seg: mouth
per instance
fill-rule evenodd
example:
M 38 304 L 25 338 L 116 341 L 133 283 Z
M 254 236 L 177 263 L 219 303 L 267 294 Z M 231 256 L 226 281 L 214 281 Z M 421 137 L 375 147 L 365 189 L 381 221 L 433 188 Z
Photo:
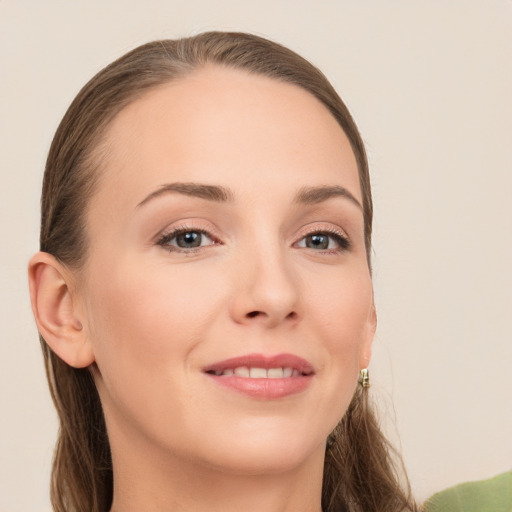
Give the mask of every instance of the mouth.
M 310 374 L 300 373 L 298 369 L 290 367 L 264 368 L 241 366 L 233 368 L 227 368 L 223 370 L 208 370 L 206 373 L 218 376 L 231 376 L 235 375 L 242 378 L 265 379 L 267 378 L 274 379 L 296 377 Z
M 274 356 L 266 356 L 262 354 L 251 354 L 218 362 L 203 368 L 203 372 L 215 382 L 226 388 L 248 395 L 254 398 L 267 399 L 275 399 L 298 393 L 308 387 L 314 375 L 314 368 L 308 361 L 292 354 L 281 354 Z

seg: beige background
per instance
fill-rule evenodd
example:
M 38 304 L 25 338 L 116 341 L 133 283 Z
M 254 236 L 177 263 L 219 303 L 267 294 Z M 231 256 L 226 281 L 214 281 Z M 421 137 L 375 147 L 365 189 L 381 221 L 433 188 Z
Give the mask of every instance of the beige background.
M 49 511 L 47 489 L 56 422 L 46 385 L 36 332 L 30 313 L 26 280 L 26 261 L 37 248 L 39 214 L 38 205 L 43 166 L 52 135 L 69 102 L 84 82 L 109 61 L 135 46 L 152 39 L 189 35 L 208 29 L 248 30 L 276 39 L 312 60 L 329 76 L 355 115 L 368 147 L 373 177 L 376 213 L 375 254 L 375 287 L 380 321 L 372 365 L 373 391 L 384 412 L 382 416 L 393 439 L 398 433 L 413 487 L 420 499 L 441 488 L 463 480 L 489 477 L 512 466 L 512 83 L 512 2 L 508 0 L 323 0 L 312 1 L 168 0 L 0 0 L 0 225 L 1 243 L 0 288 L 0 511 Z

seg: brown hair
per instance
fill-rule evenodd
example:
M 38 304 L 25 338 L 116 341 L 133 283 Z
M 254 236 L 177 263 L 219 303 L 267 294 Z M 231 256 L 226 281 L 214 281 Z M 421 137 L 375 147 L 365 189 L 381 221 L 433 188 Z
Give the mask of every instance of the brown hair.
M 324 75 L 310 63 L 287 48 L 254 35 L 239 33 L 209 32 L 185 39 L 156 41 L 136 48 L 102 70 L 85 85 L 70 106 L 56 132 L 47 160 L 43 184 L 40 249 L 53 255 L 70 268 L 79 269 L 87 258 L 88 247 L 85 214 L 89 199 L 97 186 L 102 137 L 113 118 L 127 105 L 150 89 L 177 79 L 208 63 L 230 67 L 296 85 L 311 93 L 327 107 L 347 135 L 357 160 L 363 200 L 365 240 L 369 266 L 370 260 L 372 217 L 372 203 L 367 159 L 362 139 L 348 110 Z M 60 418 L 60 428 L 53 465 L 51 495 L 54 510 L 58 512 L 108 512 L 112 503 L 113 475 L 109 444 L 100 400 L 90 370 L 71 368 L 56 356 L 41 336 L 41 341 L 51 393 Z M 409 491 L 402 491 L 391 448 L 382 434 L 369 405 L 367 388 L 358 387 L 348 410 L 331 436 L 325 457 L 322 503 L 324 512 L 345 511 L 377 512 L 415 510 Z

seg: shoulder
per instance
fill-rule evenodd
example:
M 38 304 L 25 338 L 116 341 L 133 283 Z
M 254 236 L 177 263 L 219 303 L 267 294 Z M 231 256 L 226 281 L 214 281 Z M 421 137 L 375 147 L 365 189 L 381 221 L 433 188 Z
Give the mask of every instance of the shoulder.
M 424 509 L 425 512 L 512 512 L 512 471 L 509 471 L 487 480 L 464 483 L 440 492 L 431 497 L 425 504 Z

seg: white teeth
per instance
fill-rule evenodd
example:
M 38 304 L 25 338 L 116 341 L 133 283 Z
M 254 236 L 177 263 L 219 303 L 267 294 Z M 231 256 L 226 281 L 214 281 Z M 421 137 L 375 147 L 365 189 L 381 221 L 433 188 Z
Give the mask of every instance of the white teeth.
M 263 368 L 259 368 L 255 367 L 257 368 L 250 368 L 250 377 L 253 378 L 267 378 L 267 370 Z
M 247 367 L 243 366 L 244 367 L 238 367 L 234 369 L 234 374 L 238 376 L 245 377 L 250 377 L 249 370 Z
M 268 378 L 282 378 L 284 377 L 284 373 L 283 368 L 271 368 L 267 370 L 267 374 Z
M 214 372 L 216 376 L 236 376 L 246 378 L 252 378 L 259 379 L 263 378 L 276 379 L 294 377 L 300 376 L 302 374 L 298 370 L 291 367 L 281 367 L 265 369 L 266 368 L 240 366 L 242 367 L 230 368 L 222 370 L 217 370 Z

